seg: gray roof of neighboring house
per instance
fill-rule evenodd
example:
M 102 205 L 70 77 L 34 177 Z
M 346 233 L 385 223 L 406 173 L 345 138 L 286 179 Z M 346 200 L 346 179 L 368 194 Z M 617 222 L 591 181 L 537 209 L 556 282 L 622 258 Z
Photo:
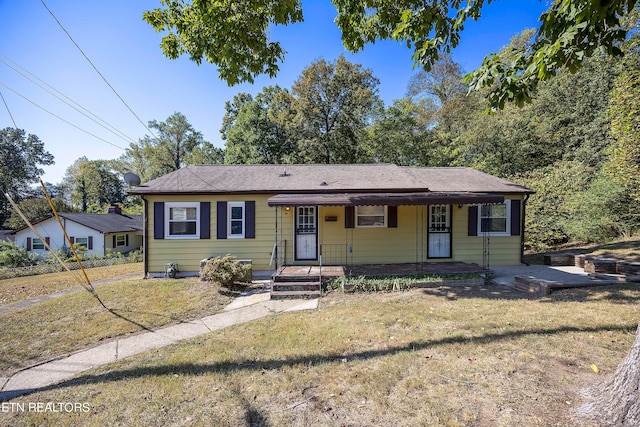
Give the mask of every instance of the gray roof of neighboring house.
M 470 168 L 435 168 L 403 167 L 387 164 L 365 164 L 331 165 L 303 164 L 301 165 L 191 165 L 130 189 L 130 194 L 180 194 L 269 193 L 306 193 L 367 192 L 381 191 L 388 192 L 433 191 L 443 192 L 525 193 L 533 193 L 530 189 Z
M 142 215 L 124 215 L 111 213 L 107 214 L 64 213 L 59 213 L 60 217 L 77 223 L 105 234 L 110 233 L 142 231 Z M 53 215 L 33 223 L 36 224 L 51 219 Z M 14 234 L 19 231 L 24 230 L 26 226 L 13 231 Z
M 0 240 L 8 241 L 10 242 L 14 242 L 15 240 L 14 236 L 11 234 L 13 230 L 0 230 Z

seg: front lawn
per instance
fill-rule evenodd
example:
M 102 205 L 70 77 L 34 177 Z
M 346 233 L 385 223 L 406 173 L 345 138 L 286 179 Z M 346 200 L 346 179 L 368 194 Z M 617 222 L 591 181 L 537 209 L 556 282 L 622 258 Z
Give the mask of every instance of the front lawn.
M 0 280 L 0 305 L 3 305 L 56 292 L 80 285 L 68 271 L 53 273 Z M 142 279 L 143 273 L 143 268 L 142 263 L 131 263 L 111 266 L 86 269 L 87 275 L 92 283 L 110 279 L 127 274 L 138 273 Z M 81 277 L 81 272 L 78 270 L 73 273 Z
M 106 310 L 97 300 L 84 290 L 31 306 L 16 312 L 0 315 L 0 337 L 2 341 L 0 348 L 0 377 L 9 375 L 17 369 L 98 344 L 102 341 L 129 334 L 206 316 L 218 312 L 232 300 L 233 294 L 216 284 L 200 282 L 198 278 L 182 279 L 127 279 L 103 285 L 96 288 L 98 295 L 110 311 Z
M 624 285 L 613 287 L 558 291 L 542 299 L 530 299 L 512 290 L 495 286 L 478 289 L 442 286 L 391 293 L 342 294 L 336 291 L 321 299 L 319 310 L 283 314 L 213 332 L 191 340 L 140 355 L 88 372 L 49 390 L 18 398 L 14 402 L 86 402 L 88 412 L 58 413 L 0 413 L 0 419 L 11 425 L 127 425 L 256 426 L 586 426 L 590 424 L 571 415 L 582 401 L 580 390 L 612 374 L 633 343 L 639 318 L 640 288 Z M 94 320 L 87 319 L 84 327 L 94 327 Z

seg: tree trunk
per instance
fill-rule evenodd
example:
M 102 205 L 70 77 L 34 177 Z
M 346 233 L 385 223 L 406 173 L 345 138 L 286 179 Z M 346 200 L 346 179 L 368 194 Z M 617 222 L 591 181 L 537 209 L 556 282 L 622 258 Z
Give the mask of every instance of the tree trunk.
M 593 387 L 588 392 L 590 400 L 579 408 L 578 412 L 582 415 L 595 419 L 600 425 L 611 426 L 640 426 L 640 324 L 636 334 L 636 339 L 631 349 L 625 359 L 618 367 L 613 377 L 601 384 Z

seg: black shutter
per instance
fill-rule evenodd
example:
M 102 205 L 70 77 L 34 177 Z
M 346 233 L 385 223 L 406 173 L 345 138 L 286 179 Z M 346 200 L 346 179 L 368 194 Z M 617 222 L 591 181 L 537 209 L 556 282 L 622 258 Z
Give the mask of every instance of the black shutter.
M 521 233 L 521 200 L 511 200 L 511 217 L 510 221 L 511 223 L 511 227 L 510 234 L 513 236 L 519 236 Z
M 116 235 L 113 235 L 112 238 L 112 247 L 116 249 L 117 241 Z
M 255 201 L 245 201 L 245 238 L 251 239 L 255 238 L 256 231 L 255 216 Z
M 129 246 L 129 236 L 127 233 L 125 236 L 125 246 Z
M 70 238 L 69 236 L 70 243 L 72 246 L 75 242 L 75 237 L 71 236 Z
M 469 206 L 468 213 L 468 236 L 478 236 L 478 206 Z
M 345 206 L 345 228 L 349 229 L 350 228 L 355 228 L 355 207 L 351 206 Z
M 45 249 L 47 251 L 49 251 L 50 241 L 50 237 L 45 237 L 45 244 L 46 242 Z
M 398 207 L 396 206 L 388 206 L 387 211 L 388 214 L 387 225 L 388 228 L 397 228 L 398 226 Z
M 32 239 L 31 237 L 27 237 L 26 240 L 26 249 L 27 251 L 31 251 L 32 249 Z
M 210 214 L 211 206 L 210 202 L 200 202 L 200 239 L 210 239 Z
M 164 202 L 154 202 L 154 239 L 164 239 Z
M 93 236 L 88 236 L 88 249 L 91 250 L 93 249 Z
M 227 202 L 223 201 L 219 201 L 217 204 L 217 239 L 227 239 Z

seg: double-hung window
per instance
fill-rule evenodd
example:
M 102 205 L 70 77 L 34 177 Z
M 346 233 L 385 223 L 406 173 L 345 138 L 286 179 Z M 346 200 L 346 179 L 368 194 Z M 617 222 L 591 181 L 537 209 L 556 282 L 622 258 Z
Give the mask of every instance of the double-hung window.
M 368 228 L 381 227 L 387 227 L 387 206 L 356 206 L 355 212 L 356 222 L 356 227 Z
M 165 238 L 199 238 L 200 229 L 199 218 L 199 214 L 200 204 L 196 202 L 192 203 L 171 203 L 165 203 Z
M 124 235 L 116 235 L 115 240 L 115 247 L 127 246 L 126 238 L 126 235 L 122 234 Z
M 230 238 L 245 238 L 245 221 L 246 217 L 245 206 L 245 202 L 228 202 L 227 207 L 228 211 L 227 218 L 228 222 L 227 227 L 228 232 L 227 237 Z
M 88 237 L 75 237 L 74 242 L 75 245 L 81 246 L 85 248 L 88 248 Z
M 44 242 L 41 239 L 37 238 L 33 238 L 32 243 L 32 250 L 44 250 L 45 248 Z
M 478 231 L 480 235 L 487 233 L 494 236 L 505 236 L 510 235 L 510 200 L 505 200 L 505 203 L 499 204 L 481 205 L 479 212 L 479 229 Z

